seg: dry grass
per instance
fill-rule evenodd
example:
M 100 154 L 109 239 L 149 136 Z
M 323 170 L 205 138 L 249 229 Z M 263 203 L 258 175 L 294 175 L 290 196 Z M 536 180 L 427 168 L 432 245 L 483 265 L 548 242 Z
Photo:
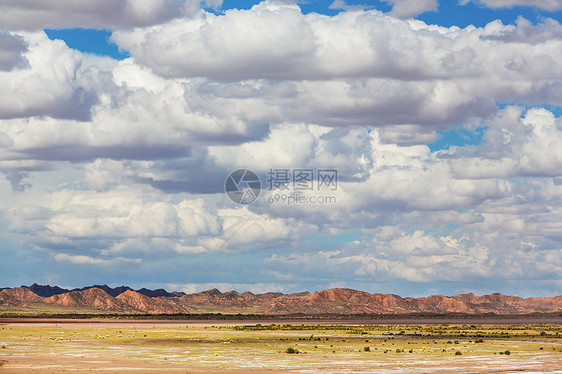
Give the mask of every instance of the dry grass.
M 214 325 L 145 323 L 139 324 L 134 322 L 110 323 L 101 321 L 89 323 L 11 323 L 0 326 L 0 360 L 7 361 L 2 368 L 13 372 L 27 372 L 47 366 L 51 372 L 60 372 L 69 367 L 78 370 L 99 370 L 103 367 L 113 369 L 166 370 L 171 372 L 242 371 L 270 370 L 281 372 L 347 372 L 375 372 L 379 370 L 406 371 L 414 366 L 436 372 L 492 372 L 496 370 L 548 370 L 562 367 L 562 326 L 555 324 L 486 325 L 372 325 L 356 326 L 334 325 L 322 326 L 300 325 Z M 287 354 L 287 348 L 294 348 L 299 354 Z

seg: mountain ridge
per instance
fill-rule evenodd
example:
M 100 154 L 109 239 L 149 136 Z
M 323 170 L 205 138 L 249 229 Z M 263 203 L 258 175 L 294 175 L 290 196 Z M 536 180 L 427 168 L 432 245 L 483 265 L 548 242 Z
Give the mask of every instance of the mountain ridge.
M 107 285 L 96 285 L 70 289 L 47 285 L 41 285 L 34 283 L 30 286 L 21 286 L 18 288 L 27 288 L 39 296 L 46 297 L 73 292 L 74 291 L 84 291 L 93 288 L 97 288 L 101 289 L 110 295 L 116 297 L 128 290 L 132 290 L 144 295 L 151 297 L 157 297 L 161 296 L 170 297 L 178 297 L 184 295 L 184 292 L 169 292 L 163 289 L 158 289 L 154 290 L 143 288 L 135 290 L 127 286 L 120 286 L 113 288 Z M 0 288 L 0 291 L 11 288 L 8 287 L 4 288 Z
M 286 294 L 275 292 L 256 294 L 249 292 L 240 293 L 235 291 L 224 292 L 214 289 L 188 294 L 181 292 L 169 292 L 163 289 L 151 290 L 144 288 L 137 290 L 124 286 L 113 288 L 106 285 L 99 285 L 67 290 L 59 287 L 43 286 L 35 284 L 30 287 L 7 288 L 0 290 L 0 311 L 12 308 L 38 308 L 51 305 L 72 310 L 83 310 L 123 313 L 184 314 L 201 313 L 243 313 L 276 315 L 297 313 L 310 315 L 327 314 L 394 314 L 427 313 L 495 314 L 499 315 L 562 312 L 562 296 L 524 298 L 496 293 L 485 295 L 476 295 L 469 293 L 450 296 L 436 295 L 415 298 L 389 294 L 371 293 L 345 288 L 334 288 L 320 291 Z

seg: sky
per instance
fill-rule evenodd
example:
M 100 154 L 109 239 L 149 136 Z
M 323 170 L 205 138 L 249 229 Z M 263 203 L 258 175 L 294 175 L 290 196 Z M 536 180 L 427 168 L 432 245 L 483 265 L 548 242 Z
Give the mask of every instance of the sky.
M 128 0 L 72 1 L 0 0 L 0 288 L 40 283 L 74 288 L 95 284 L 122 285 L 194 292 L 210 289 L 285 293 L 342 287 L 405 296 L 503 293 L 525 297 L 562 295 L 562 0 L 386 0 L 376 1 Z

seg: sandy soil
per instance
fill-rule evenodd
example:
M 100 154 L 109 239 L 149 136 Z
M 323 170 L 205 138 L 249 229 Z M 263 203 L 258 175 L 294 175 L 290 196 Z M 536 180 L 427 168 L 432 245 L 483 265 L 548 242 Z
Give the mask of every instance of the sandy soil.
M 222 372 L 227 373 L 424 373 L 512 373 L 517 372 L 540 373 L 562 373 L 562 341 L 556 337 L 540 341 L 540 336 L 532 339 L 512 339 L 475 344 L 466 340 L 454 345 L 444 339 L 433 340 L 408 337 L 390 337 L 372 334 L 351 336 L 343 330 L 325 330 L 313 331 L 320 341 L 312 340 L 303 342 L 303 336 L 310 336 L 310 331 L 241 331 L 228 326 L 253 324 L 249 321 L 110 321 L 102 320 L 80 321 L 73 320 L 25 321 L 0 321 L 0 373 L 60 373 L 83 372 L 122 373 L 186 373 L 201 374 Z M 307 352 L 302 354 L 285 354 L 284 349 L 289 345 Z M 415 347 L 415 353 L 394 353 L 396 347 L 408 348 Z M 494 350 L 503 350 L 506 346 L 514 351 L 509 356 L 497 354 Z M 373 346 L 373 351 L 363 352 L 363 345 Z M 453 355 L 456 349 L 464 353 L 460 356 Z M 344 321 L 343 325 L 349 326 L 351 321 Z M 388 353 L 382 351 L 386 346 Z
M 107 359 L 103 358 L 91 359 L 65 357 L 63 358 L 38 356 L 31 358 L 18 358 L 12 359 L 0 367 L 0 373 L 60 373 L 83 372 L 118 373 L 188 373 L 192 374 L 225 373 L 235 374 L 250 373 L 280 373 L 399 373 L 517 373 L 562 373 L 562 359 L 552 357 L 533 357 L 522 359 L 514 359 L 492 360 L 485 358 L 466 358 L 442 361 L 431 361 L 408 358 L 400 362 L 384 363 L 375 363 L 358 360 L 340 360 L 329 362 L 320 362 L 315 365 L 308 365 L 298 368 L 261 368 L 254 366 L 247 368 L 237 369 L 214 367 L 209 368 L 186 365 L 148 362 L 118 358 Z

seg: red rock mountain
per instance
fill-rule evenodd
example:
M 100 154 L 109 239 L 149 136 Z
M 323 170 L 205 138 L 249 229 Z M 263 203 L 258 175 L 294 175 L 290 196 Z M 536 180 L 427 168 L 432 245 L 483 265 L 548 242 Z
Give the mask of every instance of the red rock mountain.
M 162 314 L 168 314 L 189 313 L 188 309 L 182 306 L 177 304 L 173 298 L 161 297 L 149 297 L 147 296 L 132 290 L 128 290 L 116 297 L 117 300 L 125 305 L 129 308 L 139 312 L 146 312 Z
M 128 288 L 115 297 L 98 287 L 91 287 L 46 297 L 39 296 L 27 287 L 0 290 L 0 312 L 15 308 L 42 309 L 49 305 L 65 311 L 96 311 L 126 313 L 147 313 L 170 314 L 201 313 L 246 313 L 279 315 L 300 313 L 309 315 L 328 314 L 400 314 L 413 313 L 516 314 L 562 312 L 562 296 L 550 297 L 538 297 L 525 299 L 496 293 L 489 295 L 478 296 L 471 293 L 452 296 L 435 295 L 421 298 L 402 297 L 390 294 L 375 294 L 349 289 L 336 288 L 312 293 L 304 292 L 289 294 L 276 293 L 254 294 L 250 292 L 240 293 L 233 291 L 223 293 L 216 289 L 190 294 L 158 292 L 174 296 L 157 296 L 151 297 Z
M 19 287 L 21 288 L 3 289 L 0 293 L 0 305 L 4 306 L 25 306 L 30 303 L 42 302 L 43 298 L 34 293 L 28 288 Z
M 119 300 L 98 288 L 92 288 L 82 291 L 74 291 L 67 293 L 51 296 L 44 299 L 44 303 L 55 304 L 72 309 L 75 308 L 88 308 L 105 311 L 116 311 L 125 312 L 134 311 L 128 309 L 126 305 Z

